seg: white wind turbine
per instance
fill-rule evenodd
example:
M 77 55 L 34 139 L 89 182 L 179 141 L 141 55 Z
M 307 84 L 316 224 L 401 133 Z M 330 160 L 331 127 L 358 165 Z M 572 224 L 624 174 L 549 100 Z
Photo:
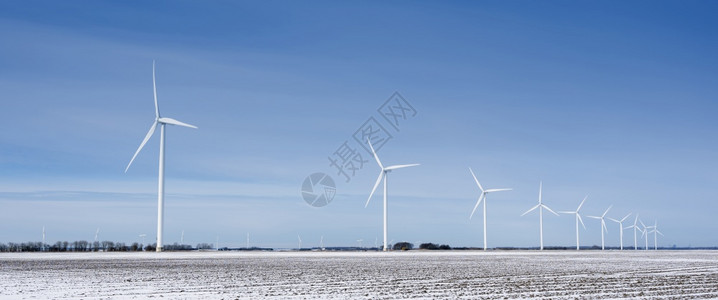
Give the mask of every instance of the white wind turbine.
M 628 229 L 633 228 L 634 234 L 634 250 L 638 250 L 637 245 L 637 231 L 641 231 L 641 229 L 637 226 L 639 214 L 637 214 L 634 220 L 634 224 L 625 228 Z
M 538 208 L 539 209 L 540 233 L 540 250 L 543 250 L 543 209 L 547 209 L 550 212 L 558 216 L 560 216 L 558 214 L 549 208 L 549 207 L 542 203 L 542 182 L 540 182 L 540 187 L 539 191 L 538 204 L 527 211 L 520 216 L 523 216 L 534 210 Z
M 299 248 L 297 249 L 301 250 L 302 248 L 302 240 L 300 236 L 298 235 L 297 234 L 298 240 L 298 246 Z
M 388 229 L 387 224 L 388 226 L 388 182 L 387 184 L 388 173 L 393 170 L 408 167 L 417 166 L 420 164 L 415 164 L 395 165 L 384 167 L 374 149 L 372 145 L 370 139 L 367 140 L 373 155 L 378 164 L 381 169 L 380 173 L 375 184 L 365 205 L 365 209 L 367 207 L 375 191 L 382 180 L 384 178 L 383 205 L 383 219 L 384 227 L 383 225 L 384 242 L 383 251 L 388 251 L 387 245 Z
M 650 226 L 652 227 L 652 231 L 648 232 L 650 233 L 654 233 L 654 250 L 657 250 L 657 234 L 664 235 L 658 230 L 657 223 L 657 219 L 654 223 L 654 226 Z
M 101 228 L 97 228 L 94 238 L 94 242 L 98 242 L 98 237 L 100 229 Z
M 142 244 L 144 248 L 145 245 L 145 240 L 146 234 L 140 234 L 139 237 L 142 238 Z
M 611 209 L 612 205 L 607 208 L 607 209 L 603 214 L 603 215 L 599 217 L 597 216 L 587 216 L 590 218 L 599 219 L 601 223 L 601 228 L 602 250 L 606 249 L 605 248 L 604 243 L 604 232 L 607 232 L 607 228 L 605 224 L 605 217 L 608 211 Z
M 652 228 L 652 226 L 646 226 L 640 219 L 639 221 L 643 228 L 642 233 L 642 237 L 646 236 L 645 237 L 645 246 L 644 250 L 648 250 L 648 229 Z
M 488 189 L 484 190 L 471 168 L 469 168 L 470 172 L 481 192 L 481 193 L 476 203 L 475 207 L 474 207 L 470 216 L 470 220 L 472 218 L 476 210 L 483 200 L 483 226 L 484 250 L 487 250 L 487 234 L 486 201 L 487 203 L 486 197 L 488 193 L 495 192 L 504 191 L 508 191 L 512 190 L 511 188 L 493 189 Z
M 573 214 L 575 215 L 576 223 L 576 250 L 580 250 L 579 237 L 579 229 L 578 225 L 579 221 L 585 230 L 586 229 L 585 224 L 584 224 L 580 215 L 580 210 L 582 206 L 586 200 L 588 196 L 588 194 L 582 201 L 578 207 L 575 211 L 559 211 L 559 213 L 568 214 Z
M 163 246 L 163 226 L 164 204 L 164 174 L 165 140 L 165 125 L 175 125 L 192 128 L 197 128 L 196 126 L 181 122 L 171 118 L 161 117 L 158 105 L 155 75 L 155 63 L 153 60 L 153 86 L 155 110 L 155 119 L 146 136 L 135 153 L 128 165 L 125 171 L 125 174 L 134 160 L 147 142 L 154 133 L 158 125 L 160 126 L 160 138 L 159 161 L 158 199 L 158 215 L 157 238 L 157 244 L 156 251 L 161 253 Z
M 41 251 L 45 251 L 45 242 L 46 244 L 45 237 L 46 237 L 45 230 L 45 226 L 43 226 L 42 229 L 42 244 Z
M 619 224 L 619 228 L 620 246 L 620 250 L 623 250 L 623 231 L 624 229 L 622 223 L 632 214 L 630 213 L 620 220 L 614 219 L 609 217 L 607 218 Z

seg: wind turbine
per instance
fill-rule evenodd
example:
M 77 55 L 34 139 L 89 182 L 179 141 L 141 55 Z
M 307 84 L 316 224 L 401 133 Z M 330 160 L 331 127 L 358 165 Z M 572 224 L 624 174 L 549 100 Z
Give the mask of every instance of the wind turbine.
M 540 187 L 539 191 L 538 204 L 527 211 L 520 216 L 523 216 L 534 210 L 538 208 L 539 209 L 540 231 L 540 250 L 543 250 L 543 210 L 544 208 L 548 210 L 550 212 L 558 216 L 560 216 L 558 214 L 549 208 L 549 207 L 542 203 L 542 182 L 540 182 Z
M 486 197 L 488 193 L 495 192 L 504 191 L 508 191 L 513 190 L 509 188 L 497 189 L 488 189 L 484 190 L 471 168 L 469 169 L 477 185 L 481 191 L 481 193 L 473 210 L 470 216 L 470 220 L 472 218 L 475 212 L 479 205 L 483 201 L 483 227 L 484 233 L 483 231 L 484 243 L 484 250 L 487 250 L 487 233 L 486 210 L 486 201 L 487 203 Z
M 250 236 L 249 232 L 247 232 L 246 239 L 246 249 L 249 249 L 250 240 Z
M 387 183 L 388 173 L 393 170 L 408 167 L 417 166 L 420 164 L 415 164 L 395 165 L 384 167 L 374 149 L 369 138 L 367 140 L 373 155 L 378 164 L 381 169 L 380 173 L 367 201 L 365 205 L 365 209 L 367 207 L 373 195 L 381 181 L 384 179 L 383 204 L 383 218 L 384 228 L 383 226 L 384 242 L 383 251 L 388 251 L 387 245 L 388 229 L 387 227 L 388 223 L 388 185 Z
M 179 244 L 184 245 L 184 230 L 182 230 L 181 235 L 181 243 Z
M 325 249 L 323 241 L 323 236 L 321 236 L 320 239 L 320 250 L 322 251 L 326 250 Z
M 300 236 L 298 235 L 297 234 L 298 240 L 298 244 L 299 248 L 298 248 L 301 252 L 302 247 L 301 244 L 302 246 L 302 241 Z
M 637 213 L 636 217 L 635 217 L 633 225 L 627 227 L 624 229 L 628 229 L 633 228 L 634 230 L 634 250 L 637 250 L 637 230 L 640 231 L 640 228 L 637 226 L 639 214 Z
M 155 72 L 155 63 L 153 60 L 153 86 L 155 110 L 155 119 L 146 136 L 135 153 L 125 170 L 125 174 L 132 163 L 149 139 L 154 133 L 158 125 L 160 126 L 160 138 L 159 161 L 158 197 L 158 215 L 157 238 L 157 244 L 156 251 L 161 252 L 163 248 L 163 226 L 164 204 L 164 175 L 165 141 L 165 125 L 175 125 L 192 128 L 197 128 L 196 126 L 181 122 L 171 118 L 161 117 L 158 104 L 156 87 Z
M 559 213 L 568 214 L 574 214 L 576 218 L 576 250 L 580 250 L 579 237 L 579 226 L 578 228 L 579 221 L 585 230 L 586 229 L 585 224 L 584 224 L 580 215 L 580 210 L 582 206 L 586 200 L 588 196 L 588 194 L 582 201 L 578 207 L 575 211 L 559 211 Z
M 620 220 L 614 219 L 609 217 L 607 218 L 619 224 L 619 228 L 620 246 L 620 250 L 623 250 L 623 231 L 624 229 L 622 223 L 632 214 L 630 213 Z
M 46 234 L 45 233 L 45 226 L 43 226 L 42 229 L 42 244 L 41 251 L 45 252 L 45 242 L 46 244 L 45 238 Z
M 663 237 L 663 234 L 658 230 L 657 223 L 657 219 L 654 223 L 654 226 L 652 226 L 653 230 L 649 232 L 652 233 L 654 233 L 654 250 L 657 250 L 657 234 L 661 234 Z
M 652 226 L 646 226 L 643 222 L 639 220 L 643 228 L 642 235 L 642 237 L 645 236 L 645 246 L 644 250 L 648 250 L 648 229 L 652 228 Z
M 100 229 L 101 228 L 97 228 L 94 239 L 94 242 L 98 242 L 98 237 Z
M 605 224 L 605 217 L 608 211 L 611 209 L 612 205 L 607 208 L 607 209 L 603 214 L 603 215 L 599 217 L 597 216 L 587 216 L 590 218 L 599 219 L 601 223 L 601 231 L 602 245 L 602 249 L 603 251 L 605 249 L 604 244 L 604 232 L 607 232 L 607 228 Z

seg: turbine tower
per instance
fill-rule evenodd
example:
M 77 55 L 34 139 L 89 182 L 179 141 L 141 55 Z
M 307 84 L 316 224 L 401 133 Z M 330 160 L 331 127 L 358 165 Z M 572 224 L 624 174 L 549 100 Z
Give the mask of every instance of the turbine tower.
M 483 230 L 484 246 L 484 250 L 487 250 L 487 225 L 486 218 L 486 197 L 488 193 L 503 191 L 508 191 L 512 190 L 511 188 L 495 189 L 488 189 L 484 190 L 471 168 L 469 168 L 470 172 L 481 192 L 481 193 L 471 214 L 470 219 L 472 218 L 476 210 L 483 200 Z
M 417 166 L 420 164 L 415 164 L 395 165 L 384 167 L 374 149 L 369 139 L 367 139 L 369 145 L 373 155 L 378 164 L 381 169 L 380 173 L 376 182 L 365 205 L 365 209 L 367 207 L 373 195 L 381 181 L 384 179 L 383 204 L 383 221 L 384 225 L 383 228 L 384 240 L 383 251 L 388 251 L 387 243 L 388 231 L 388 182 L 387 184 L 388 173 L 393 170 L 408 167 Z
M 576 250 L 580 250 L 579 235 L 579 226 L 578 228 L 579 221 L 585 230 L 586 229 L 585 224 L 584 224 L 580 215 L 580 210 L 582 206 L 586 200 L 588 196 L 588 194 L 582 201 L 579 205 L 577 209 L 574 211 L 559 211 L 559 213 L 568 214 L 573 214 L 575 215 L 576 223 Z
M 607 232 L 607 228 L 605 224 L 605 217 L 608 211 L 611 209 L 612 205 L 608 207 L 608 208 L 603 214 L 603 215 L 599 217 L 597 216 L 588 216 L 588 217 L 596 219 L 599 219 L 601 223 L 601 232 L 602 246 L 602 250 L 606 249 L 605 248 L 604 243 L 604 232 Z
M 42 244 L 41 251 L 45 252 L 45 245 L 46 243 L 45 238 L 46 234 L 45 233 L 45 226 L 43 226 L 42 229 Z
M 620 250 L 623 250 L 623 231 L 624 229 L 622 223 L 632 214 L 630 213 L 620 220 L 614 219 L 609 217 L 607 218 L 619 224 L 619 228 L 620 246 Z
M 164 171 L 165 149 L 165 125 L 175 125 L 192 128 L 197 128 L 196 126 L 181 122 L 172 118 L 162 117 L 161 118 L 157 97 L 155 74 L 155 63 L 153 60 L 153 86 L 155 110 L 155 119 L 146 136 L 130 161 L 125 171 L 125 174 L 134 160 L 147 142 L 154 133 L 158 125 L 160 126 L 160 138 L 159 161 L 158 197 L 158 214 L 157 237 L 157 244 L 156 251 L 161 252 L 163 248 L 163 236 L 164 198 Z
M 637 214 L 634 221 L 633 225 L 626 227 L 626 229 L 634 228 L 634 250 L 638 250 L 637 245 L 637 231 L 641 231 L 641 229 L 637 226 L 639 213 Z
M 538 204 L 527 211 L 520 216 L 523 216 L 534 210 L 538 208 L 539 210 L 540 232 L 540 250 L 543 250 L 543 209 L 546 209 L 557 216 L 559 216 L 558 214 L 549 208 L 549 207 L 542 203 L 542 182 L 540 182 L 540 187 L 539 191 Z

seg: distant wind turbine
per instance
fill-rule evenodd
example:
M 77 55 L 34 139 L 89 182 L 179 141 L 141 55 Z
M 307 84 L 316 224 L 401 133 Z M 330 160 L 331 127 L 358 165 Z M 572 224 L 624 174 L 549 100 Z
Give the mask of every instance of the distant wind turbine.
M 42 245 L 41 250 L 44 251 L 45 251 L 45 243 L 46 245 L 45 236 L 46 236 L 45 231 L 45 226 L 43 226 L 42 229 Z
M 125 172 L 126 173 L 134 160 L 147 142 L 154 133 L 158 125 L 160 126 L 160 138 L 159 161 L 158 199 L 158 214 L 157 237 L 157 244 L 156 251 L 161 252 L 163 248 L 163 227 L 164 205 L 164 171 L 165 149 L 165 125 L 175 125 L 192 128 L 197 128 L 196 126 L 181 122 L 172 118 L 162 117 L 161 118 L 157 97 L 155 74 L 155 63 L 153 60 L 153 84 L 155 111 L 155 119 L 146 136 L 142 142 L 127 166 Z
M 657 250 L 657 235 L 659 234 L 663 236 L 663 235 L 658 229 L 657 225 L 657 221 L 655 221 L 654 224 L 654 226 L 652 226 L 652 231 L 651 229 L 650 233 L 654 233 L 654 250 Z
M 146 234 L 140 234 L 139 237 L 142 238 L 142 244 L 144 247 L 145 243 L 145 240 Z
M 369 139 L 366 139 L 369 145 L 373 155 L 378 164 L 381 169 L 380 173 L 367 201 L 365 205 L 365 209 L 367 207 L 373 195 L 383 178 L 384 180 L 384 187 L 383 196 L 384 200 L 383 207 L 384 211 L 383 214 L 383 218 L 384 228 L 383 226 L 384 242 L 383 251 L 388 251 L 387 245 L 388 231 L 388 182 L 387 184 L 388 173 L 393 170 L 408 167 L 417 166 L 420 164 L 415 164 L 395 165 L 384 167 L 374 149 Z
M 602 246 L 602 250 L 606 249 L 605 248 L 604 243 L 604 232 L 607 232 L 607 228 L 605 224 L 605 217 L 609 210 L 611 209 L 612 205 L 608 207 L 608 208 L 603 214 L 603 215 L 599 217 L 597 216 L 588 216 L 588 217 L 600 220 L 601 226 L 601 232 Z
M 509 188 L 495 189 L 488 189 L 484 190 L 471 168 L 469 168 L 470 172 L 481 192 L 481 193 L 471 214 L 470 219 L 472 218 L 476 210 L 481 202 L 483 201 L 483 226 L 484 250 L 487 250 L 487 224 L 486 219 L 487 221 L 486 210 L 486 202 L 487 202 L 486 198 L 488 193 L 503 191 L 508 191 L 513 190 Z
M 320 239 L 320 250 L 322 251 L 326 250 L 325 249 L 323 241 L 323 236 L 321 236 Z
M 582 206 L 586 200 L 588 196 L 588 194 L 582 201 L 579 205 L 577 209 L 574 211 L 559 211 L 559 213 L 568 214 L 573 214 L 575 215 L 576 223 L 576 250 L 580 250 L 579 235 L 579 226 L 578 228 L 579 221 L 585 230 L 586 229 L 585 224 L 584 224 L 580 215 L 580 210 Z
M 543 243 L 543 209 L 545 209 L 554 214 L 557 216 L 559 216 L 557 213 L 552 210 L 542 202 L 542 180 L 540 183 L 539 195 L 538 200 L 538 204 L 527 211 L 520 216 L 523 216 L 534 210 L 538 208 L 539 210 L 540 232 L 540 250 L 544 250 Z
M 182 230 L 181 235 L 181 243 L 179 244 L 184 245 L 184 232 L 186 231 Z
M 636 214 L 633 225 L 626 227 L 626 229 L 634 228 L 634 250 L 638 250 L 637 243 L 637 231 L 638 231 L 642 230 L 637 226 L 639 214 L 637 212 L 637 216 Z
M 250 236 L 249 232 L 247 232 L 246 237 L 246 249 L 249 249 L 250 240 Z
M 645 235 L 645 246 L 644 250 L 648 250 L 648 234 L 649 234 L 648 230 L 653 227 L 649 226 L 646 226 L 640 219 L 639 221 L 643 227 L 642 236 L 643 238 Z
M 95 234 L 94 241 L 94 242 L 98 242 L 98 237 L 100 229 L 99 227 L 98 227 Z
M 620 250 L 623 250 L 623 231 L 624 229 L 622 223 L 632 214 L 630 213 L 620 220 L 614 219 L 609 217 L 607 218 L 619 224 L 619 228 L 620 246 Z
M 298 245 L 300 251 L 302 248 L 302 240 L 300 236 L 298 235 L 297 234 L 298 240 Z

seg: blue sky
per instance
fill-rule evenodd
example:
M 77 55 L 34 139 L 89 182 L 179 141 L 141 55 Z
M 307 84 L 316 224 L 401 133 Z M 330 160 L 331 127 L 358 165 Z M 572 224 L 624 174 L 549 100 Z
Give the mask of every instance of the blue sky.
M 544 180 L 544 202 L 555 210 L 572 210 L 588 194 L 583 213 L 596 216 L 612 204 L 611 218 L 637 212 L 645 223 L 659 222 L 659 246 L 715 246 L 718 171 L 716 134 L 718 105 L 716 3 L 708 1 L 600 1 L 364 2 L 358 3 L 267 1 L 258 2 L 138 1 L 25 1 L 0 4 L 0 87 L 2 103 L 0 121 L 0 242 L 40 240 L 42 226 L 46 226 L 48 241 L 92 239 L 98 227 L 101 240 L 134 242 L 143 233 L 155 237 L 158 135 L 151 140 L 126 174 L 124 169 L 153 121 L 151 62 L 157 60 L 157 87 L 162 115 L 200 126 L 198 130 L 176 127 L 167 129 L 165 240 L 176 242 L 184 229 L 186 243 L 214 242 L 218 235 L 222 246 L 243 246 L 249 231 L 252 246 L 296 247 L 296 236 L 301 234 L 305 246 L 316 246 L 323 235 L 326 245 L 370 245 L 381 238 L 381 192 L 363 207 L 380 168 L 371 160 L 347 182 L 328 164 L 328 157 L 370 117 L 380 118 L 377 108 L 398 91 L 418 112 L 404 121 L 379 153 L 384 164 L 421 163 L 419 167 L 391 172 L 389 240 L 445 243 L 454 246 L 482 246 L 482 214 L 468 218 L 479 193 L 467 169 L 471 166 L 485 187 L 514 187 L 512 192 L 492 194 L 488 201 L 488 246 L 538 246 L 538 215 L 519 216 L 537 202 L 539 180 Z M 317 209 L 306 204 L 299 193 L 303 179 L 313 172 L 329 173 L 337 183 L 337 195 L 329 205 Z M 575 245 L 573 217 L 544 216 L 545 245 Z M 599 223 L 586 217 L 587 230 L 581 230 L 581 245 L 600 245 Z M 618 225 L 609 221 L 606 245 L 618 245 Z M 633 245 L 632 234 L 626 230 L 623 244 Z

